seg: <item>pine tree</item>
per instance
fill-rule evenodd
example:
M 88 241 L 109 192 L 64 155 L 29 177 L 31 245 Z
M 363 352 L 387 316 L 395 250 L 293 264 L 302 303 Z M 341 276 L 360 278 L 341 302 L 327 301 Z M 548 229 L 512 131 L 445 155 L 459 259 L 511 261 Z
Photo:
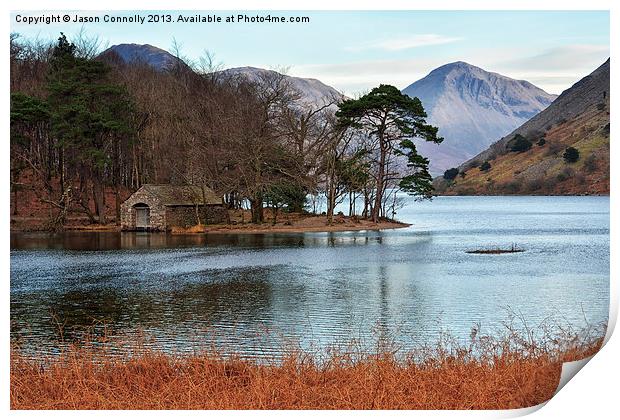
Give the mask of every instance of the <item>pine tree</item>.
M 111 82 L 109 75 L 110 69 L 102 62 L 76 57 L 76 46 L 68 42 L 64 34 L 62 34 L 53 50 L 48 75 L 48 100 L 52 133 L 58 140 L 61 160 L 67 159 L 68 167 L 76 168 L 78 177 L 83 181 L 91 181 L 93 185 L 93 195 L 99 223 L 106 223 L 105 213 L 104 190 L 105 184 L 114 178 L 112 171 L 113 157 L 119 142 L 124 143 L 131 141 L 134 132 L 131 115 L 134 110 L 128 94 L 124 88 Z M 61 174 L 61 185 L 64 184 L 64 174 Z
M 378 156 L 374 204 L 372 208 L 372 220 L 377 223 L 383 202 L 383 196 L 388 176 L 387 169 L 390 157 L 392 153 L 407 156 L 407 165 L 409 172 L 402 177 L 399 185 L 410 194 L 429 199 L 432 194 L 432 179 L 428 171 L 428 159 L 420 156 L 411 140 L 417 138 L 440 144 L 443 139 L 437 136 L 438 128 L 427 124 L 425 120 L 427 116 L 420 100 L 401 93 L 396 87 L 383 84 L 358 99 L 347 100 L 341 103 L 336 114 L 342 126 L 363 131 L 377 140 Z

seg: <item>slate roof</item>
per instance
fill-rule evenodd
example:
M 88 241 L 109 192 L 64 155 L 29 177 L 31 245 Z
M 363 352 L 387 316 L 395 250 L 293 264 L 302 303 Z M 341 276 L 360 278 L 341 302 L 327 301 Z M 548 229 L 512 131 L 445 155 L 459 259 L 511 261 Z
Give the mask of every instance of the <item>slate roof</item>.
M 222 198 L 217 195 L 214 191 L 209 188 L 205 187 L 205 201 L 203 204 L 203 197 L 202 188 L 198 186 L 179 185 L 161 184 L 163 185 L 150 184 L 146 184 L 141 187 L 151 194 L 159 198 L 162 204 L 168 206 L 184 206 L 200 204 L 215 205 L 222 205 Z

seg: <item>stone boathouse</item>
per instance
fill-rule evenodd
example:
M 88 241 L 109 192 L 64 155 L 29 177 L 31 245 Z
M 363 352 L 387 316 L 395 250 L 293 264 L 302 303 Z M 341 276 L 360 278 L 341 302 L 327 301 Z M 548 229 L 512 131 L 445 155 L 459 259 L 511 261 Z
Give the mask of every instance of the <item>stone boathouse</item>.
M 173 227 L 187 227 L 197 225 L 199 220 L 203 224 L 221 223 L 227 221 L 227 212 L 223 205 L 222 199 L 213 190 L 196 186 L 178 185 L 165 185 L 145 184 L 125 201 L 121 206 L 121 230 L 135 230 L 164 231 L 169 230 Z

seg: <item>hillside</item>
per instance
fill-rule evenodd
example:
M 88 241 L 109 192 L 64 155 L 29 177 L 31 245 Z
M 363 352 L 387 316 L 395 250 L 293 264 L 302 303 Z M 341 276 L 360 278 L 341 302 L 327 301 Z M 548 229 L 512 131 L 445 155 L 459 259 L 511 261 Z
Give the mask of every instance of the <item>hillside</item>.
M 524 194 L 552 195 L 575 194 L 609 194 L 609 144 L 610 113 L 609 74 L 610 62 L 608 59 L 603 65 L 565 91 L 546 109 L 478 155 L 463 164 L 459 168 L 460 174 L 452 181 L 447 181 L 442 177 L 435 179 L 437 193 L 449 195 Z M 526 151 L 511 151 L 519 135 L 533 144 Z M 569 146 L 579 150 L 579 159 L 571 164 L 562 157 Z M 488 161 L 490 168 L 484 172 L 479 166 Z
M 439 134 L 445 138 L 441 145 L 420 142 L 419 149 L 422 154 L 430 159 L 431 174 L 439 175 L 446 169 L 457 165 L 484 150 L 497 139 L 507 134 L 547 107 L 556 97 L 526 81 L 517 80 L 495 73 L 489 72 L 464 62 L 455 62 L 437 68 L 424 77 L 402 90 L 407 95 L 420 98 L 428 115 L 428 121 L 439 128 Z
M 286 78 L 292 87 L 301 94 L 301 102 L 309 105 L 320 106 L 324 104 L 328 104 L 335 101 L 341 101 L 347 98 L 334 88 L 325 84 L 317 79 L 296 77 L 287 75 Z M 222 74 L 230 77 L 234 77 L 238 76 L 243 77 L 252 82 L 261 82 L 262 79 L 268 78 L 270 74 L 277 73 L 273 70 L 269 70 L 260 68 L 246 66 L 246 67 L 231 68 L 222 71 Z

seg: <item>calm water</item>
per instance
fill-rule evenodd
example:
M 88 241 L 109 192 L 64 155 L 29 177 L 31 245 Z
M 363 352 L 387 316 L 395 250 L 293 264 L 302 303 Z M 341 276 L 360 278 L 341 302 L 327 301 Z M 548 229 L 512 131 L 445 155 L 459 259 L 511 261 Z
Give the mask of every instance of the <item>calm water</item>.
M 12 234 L 11 239 L 11 335 L 32 349 L 54 350 L 57 321 L 64 324 L 64 338 L 71 338 L 92 324 L 106 324 L 113 335 L 123 336 L 140 329 L 155 339 L 153 345 L 182 352 L 214 339 L 227 349 L 247 354 L 270 354 L 288 340 L 315 347 L 361 339 L 369 343 L 388 333 L 409 348 L 434 339 L 444 329 L 464 340 L 478 321 L 487 332 L 499 330 L 511 311 L 522 315 L 530 327 L 551 318 L 556 323 L 578 326 L 607 320 L 609 299 L 609 197 L 439 197 L 429 203 L 408 202 L 396 217 L 414 225 L 410 228 L 391 231 L 295 234 L 170 236 L 165 234 L 119 233 Z M 527 252 L 499 255 L 474 255 L 464 252 L 481 247 L 510 246 L 513 242 Z

